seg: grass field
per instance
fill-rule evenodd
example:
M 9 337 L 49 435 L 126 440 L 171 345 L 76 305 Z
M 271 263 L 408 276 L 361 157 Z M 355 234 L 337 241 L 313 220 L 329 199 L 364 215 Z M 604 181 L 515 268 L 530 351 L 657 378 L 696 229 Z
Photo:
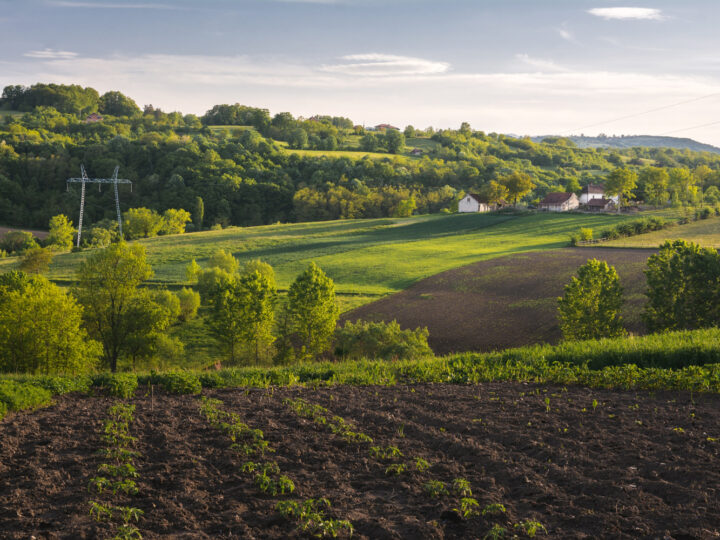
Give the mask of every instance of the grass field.
M 668 240 L 684 239 L 708 247 L 720 248 L 720 219 L 716 217 L 711 217 L 707 219 L 695 221 L 687 224 L 632 237 L 622 238 L 616 240 L 605 242 L 599 245 L 606 247 L 627 247 L 638 248 L 657 247 Z
M 631 216 L 565 214 L 535 214 L 523 215 L 501 214 L 457 214 L 364 220 L 349 220 L 237 228 L 147 239 L 138 241 L 146 247 L 150 263 L 156 272 L 152 282 L 169 286 L 179 286 L 185 282 L 185 267 L 193 257 L 201 264 L 217 248 L 229 250 L 242 262 L 256 258 L 269 262 L 275 268 L 279 287 L 286 289 L 310 261 L 314 261 L 335 281 L 339 294 L 365 296 L 347 306 L 362 304 L 373 297 L 403 290 L 419 280 L 437 273 L 475 262 L 509 254 L 560 248 L 567 245 L 569 236 L 580 227 L 601 229 L 635 217 Z M 90 252 L 61 254 L 55 257 L 49 273 L 50 278 L 59 282 L 70 282 L 78 265 Z M 17 258 L 0 259 L 0 271 L 9 270 L 17 264 Z

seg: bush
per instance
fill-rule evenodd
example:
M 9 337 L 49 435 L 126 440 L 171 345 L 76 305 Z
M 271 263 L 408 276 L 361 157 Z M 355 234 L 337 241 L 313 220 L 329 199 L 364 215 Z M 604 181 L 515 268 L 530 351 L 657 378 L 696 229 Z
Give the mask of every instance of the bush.
M 160 375 L 154 375 L 150 377 L 150 382 L 161 385 L 166 392 L 174 394 L 198 394 L 202 391 L 202 386 L 199 379 L 194 373 L 188 372 L 171 372 Z
M 336 340 L 335 355 L 343 358 L 356 360 L 361 358 L 384 359 L 411 359 L 432 356 L 432 351 L 428 344 L 427 339 L 429 335 L 427 328 L 418 328 L 414 330 L 402 330 L 399 324 L 395 321 L 388 323 L 358 321 L 354 323 L 347 321 L 343 327 L 337 329 L 335 334 Z
M 711 209 L 706 207 L 700 211 L 700 216 L 699 214 L 700 219 L 707 219 L 710 217 L 711 213 Z
M 92 386 L 98 388 L 104 393 L 110 396 L 125 398 L 129 398 L 133 397 L 138 385 L 138 380 L 136 375 L 132 373 L 117 373 L 113 374 L 103 374 L 93 377 Z
M 593 238 L 593 229 L 589 228 L 580 228 L 579 236 L 581 241 L 591 241 Z
M 186 288 L 182 288 L 177 294 L 180 304 L 180 319 L 183 321 L 188 321 L 196 317 L 201 301 L 200 294 L 192 289 Z
M 0 420 L 1 422 L 6 415 L 7 413 L 7 407 L 4 402 L 0 402 Z
M 4 403 L 7 410 L 10 411 L 33 410 L 50 404 L 52 395 L 49 391 L 33 384 L 17 382 L 12 380 L 2 380 L 0 383 L 0 402 Z

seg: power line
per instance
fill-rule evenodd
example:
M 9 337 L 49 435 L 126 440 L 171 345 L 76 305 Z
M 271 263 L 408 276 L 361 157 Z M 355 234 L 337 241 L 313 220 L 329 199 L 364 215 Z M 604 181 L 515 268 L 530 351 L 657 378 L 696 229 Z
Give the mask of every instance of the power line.
M 671 134 L 679 132 L 692 130 L 715 125 L 720 124 L 720 121 L 717 121 L 709 123 L 695 126 L 691 127 L 674 130 L 660 134 L 662 136 Z
M 608 124 L 627 119 L 633 118 L 660 111 L 686 104 L 706 99 L 713 97 L 720 96 L 719 92 L 710 94 L 687 100 L 663 106 L 637 113 L 616 118 L 570 130 L 563 131 L 562 133 L 576 132 L 598 126 Z

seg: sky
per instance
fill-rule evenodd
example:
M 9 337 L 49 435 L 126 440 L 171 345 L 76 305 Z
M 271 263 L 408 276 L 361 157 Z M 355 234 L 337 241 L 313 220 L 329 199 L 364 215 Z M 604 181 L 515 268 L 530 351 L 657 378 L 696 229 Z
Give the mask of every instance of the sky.
M 720 14 L 719 0 L 109 0 L 0 0 L 0 85 L 46 83 L 81 84 L 104 92 L 115 89 L 146 105 L 200 115 L 218 103 L 238 103 L 307 117 L 317 114 L 345 116 L 362 125 L 385 123 L 401 126 L 456 128 L 465 120 L 476 130 L 520 135 L 623 134 L 670 135 L 720 145 L 720 33 L 716 32 Z

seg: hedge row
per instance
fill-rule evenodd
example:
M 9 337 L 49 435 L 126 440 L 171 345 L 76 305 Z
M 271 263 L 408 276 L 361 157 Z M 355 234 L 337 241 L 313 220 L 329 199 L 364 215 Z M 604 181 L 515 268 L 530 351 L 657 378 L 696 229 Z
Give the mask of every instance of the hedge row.
M 720 392 L 720 328 L 635 337 L 564 343 L 556 346 L 534 346 L 493 353 L 469 353 L 411 361 L 354 361 L 269 368 L 253 367 L 223 369 L 218 371 L 153 373 L 138 376 L 131 373 L 109 374 L 81 377 L 46 377 L 18 376 L 0 381 L 0 401 L 7 410 L 33 409 L 48 403 L 52 395 L 75 391 L 88 394 L 99 393 L 125 398 L 133 396 L 139 384 L 159 386 L 171 394 L 198 394 L 202 388 L 348 384 L 355 385 L 383 385 L 425 383 L 474 383 L 496 381 L 515 381 L 623 389 L 682 390 Z

